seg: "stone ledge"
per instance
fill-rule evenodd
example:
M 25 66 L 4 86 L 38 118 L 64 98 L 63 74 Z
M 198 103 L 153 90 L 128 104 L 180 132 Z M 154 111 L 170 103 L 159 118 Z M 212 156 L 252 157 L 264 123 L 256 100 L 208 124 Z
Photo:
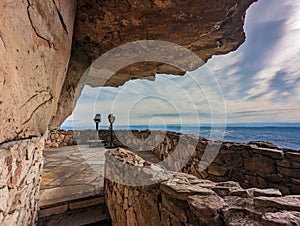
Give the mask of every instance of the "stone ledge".
M 41 218 L 48 217 L 48 216 L 60 214 L 68 211 L 68 204 L 64 204 L 62 205 L 61 205 L 53 207 L 46 208 L 42 208 L 39 210 L 38 217 Z
M 49 206 L 40 206 L 39 214 L 39 218 L 45 218 L 54 215 L 62 214 L 72 210 L 81 209 L 105 204 L 105 198 L 104 193 L 103 195 L 92 197 L 88 197 L 81 199 L 76 199 L 68 201 L 69 202 L 56 203 Z
M 100 190 L 95 190 L 95 187 L 91 185 L 69 185 L 71 186 L 58 187 L 42 190 L 40 196 L 40 208 L 50 207 L 51 206 L 59 204 L 67 203 L 74 200 L 80 200 L 81 198 L 90 197 L 95 197 L 98 195 L 103 194 L 103 188 L 98 189 Z
M 252 152 L 258 154 L 268 156 L 274 159 L 278 159 L 279 160 L 284 158 L 284 152 L 281 150 L 266 148 L 260 148 L 253 146 L 255 145 L 249 145 L 253 148 Z
M 277 209 L 280 210 L 296 211 L 299 212 L 300 210 L 300 196 L 286 196 L 282 197 L 258 197 L 254 199 L 254 205 L 259 208 L 263 207 L 264 208 L 268 208 L 272 207 Z
M 297 162 L 300 162 L 300 153 L 298 152 L 286 152 L 285 155 L 290 159 Z
M 90 207 L 85 207 L 77 209 L 70 209 L 65 212 L 62 212 L 58 214 L 51 215 L 40 217 L 37 225 L 39 226 L 66 225 L 83 225 L 92 224 L 96 222 L 109 222 L 109 215 L 105 204 L 97 204 L 99 205 L 88 206 Z
M 69 208 L 72 209 L 77 209 L 93 206 L 101 204 L 104 204 L 105 202 L 105 197 L 103 196 L 98 196 L 100 197 L 91 198 L 93 199 L 84 200 L 80 200 L 76 202 L 69 203 Z

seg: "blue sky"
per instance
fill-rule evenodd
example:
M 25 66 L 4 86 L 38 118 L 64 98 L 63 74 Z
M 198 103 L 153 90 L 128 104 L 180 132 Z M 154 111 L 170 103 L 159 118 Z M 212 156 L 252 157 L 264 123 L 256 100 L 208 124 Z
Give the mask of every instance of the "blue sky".
M 259 0 L 258 3 L 253 4 L 247 12 L 245 25 L 246 41 L 237 51 L 221 56 L 213 56 L 206 65 L 182 77 L 167 75 L 156 75 L 155 81 L 143 80 L 132 80 L 117 88 L 106 87 L 98 88 L 85 87 L 73 113 L 62 126 L 71 126 L 72 122 L 76 126 L 94 126 L 92 119 L 95 113 L 101 113 L 105 119 L 103 124 L 106 124 L 106 115 L 113 112 L 116 116 L 116 125 L 148 124 L 196 124 L 216 122 L 242 123 L 249 122 L 299 122 L 300 108 L 300 1 L 290 0 Z

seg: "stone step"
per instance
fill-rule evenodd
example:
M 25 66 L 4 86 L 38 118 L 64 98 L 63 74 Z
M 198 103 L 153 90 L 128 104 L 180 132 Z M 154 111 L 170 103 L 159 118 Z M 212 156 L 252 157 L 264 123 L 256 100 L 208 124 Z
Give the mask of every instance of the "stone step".
M 45 207 L 41 207 L 39 213 L 38 225 L 42 226 L 65 225 L 83 225 L 92 224 L 96 222 L 101 222 L 101 225 L 109 225 L 109 216 L 107 208 L 105 203 L 105 199 L 104 195 L 100 195 L 102 196 L 90 197 L 83 199 L 69 201 L 68 203 L 61 203 L 56 205 Z

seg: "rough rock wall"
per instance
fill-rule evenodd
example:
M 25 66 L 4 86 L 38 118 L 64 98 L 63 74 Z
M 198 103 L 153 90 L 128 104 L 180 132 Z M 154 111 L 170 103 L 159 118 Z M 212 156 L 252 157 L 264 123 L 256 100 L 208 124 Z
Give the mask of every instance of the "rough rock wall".
M 125 0 L 121 1 L 89 0 L 79 0 L 76 18 L 72 54 L 67 77 L 60 98 L 58 109 L 55 118 L 52 119 L 51 125 L 56 126 L 60 126 L 67 116 L 71 114 L 72 110 L 84 84 L 78 84 L 84 72 L 93 61 L 108 51 L 120 45 L 139 40 L 159 40 L 166 41 L 178 44 L 192 51 L 201 57 L 205 61 L 215 54 L 224 54 L 236 49 L 244 42 L 245 36 L 243 29 L 245 12 L 249 5 L 258 0 L 227 0 L 223 1 L 209 0 L 186 1 L 160 0 Z M 184 71 L 169 65 L 166 65 L 160 62 L 142 62 L 122 69 L 115 74 L 107 81 L 103 83 L 107 86 L 119 86 L 131 79 L 153 76 L 157 73 L 162 73 L 182 75 Z M 92 86 L 98 86 L 98 83 L 88 82 Z M 170 60 L 176 57 L 169 53 Z M 185 61 L 184 56 L 181 56 L 183 62 Z
M 206 225 L 210 226 L 225 225 L 296 225 L 300 224 L 300 200 L 299 196 L 283 196 L 278 189 L 259 189 L 255 188 L 247 189 L 242 189 L 238 183 L 232 181 L 215 183 L 208 180 L 202 180 L 192 175 L 181 173 L 174 174 L 171 176 L 170 172 L 164 171 L 144 161 L 130 152 L 123 149 L 109 151 L 106 154 L 106 165 L 105 172 L 107 177 L 105 183 L 106 200 L 112 220 L 113 225 L 122 226 L 154 225 L 193 226 Z M 135 166 L 139 172 L 144 174 L 148 180 L 161 180 L 160 182 L 151 185 L 137 186 L 131 186 L 118 183 L 120 177 L 129 179 L 140 180 L 140 178 L 128 170 L 130 166 Z M 149 167 L 140 168 L 146 165 Z
M 0 0 L 0 7 L 0 122 L 1 126 L 0 135 L 0 225 L 34 225 L 38 208 L 37 203 L 39 195 L 40 177 L 42 170 L 42 153 L 44 141 L 41 137 L 46 131 L 52 114 L 56 112 L 57 101 L 66 75 L 70 56 L 76 5 L 76 0 L 22 0 L 18 1 Z
M 72 0 L 30 0 L 14 1 L 2 0 L 0 3 L 0 74 L 0 121 L 1 125 L 0 138 L 0 143 L 20 139 L 42 135 L 46 130 L 52 115 L 56 112 L 57 101 L 66 75 L 70 54 L 76 5 L 76 1 Z
M 0 145 L 0 225 L 4 226 L 21 225 L 34 225 L 37 220 L 37 216 L 39 193 L 39 188 L 41 181 L 41 176 L 43 164 L 43 156 L 42 156 L 44 145 L 44 137 L 29 139 L 15 142 L 11 142 Z

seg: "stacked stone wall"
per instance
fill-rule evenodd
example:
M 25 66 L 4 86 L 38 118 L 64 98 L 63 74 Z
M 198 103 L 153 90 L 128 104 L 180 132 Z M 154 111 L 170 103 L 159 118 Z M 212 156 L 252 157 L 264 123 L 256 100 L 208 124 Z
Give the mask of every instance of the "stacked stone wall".
M 200 179 L 190 174 L 169 172 L 164 170 L 145 161 L 131 152 L 123 149 L 113 150 L 106 153 L 106 168 L 105 191 L 107 204 L 111 217 L 113 225 L 122 226 L 135 226 L 142 225 L 149 226 L 156 225 L 191 226 L 206 225 L 210 226 L 225 225 L 300 225 L 300 200 L 299 196 L 282 196 L 281 192 L 277 189 L 258 189 L 256 188 L 244 189 L 236 182 L 231 181 L 223 182 L 215 182 Z M 137 182 L 134 187 L 130 184 L 122 183 L 126 181 Z
M 17 225 L 34 225 L 37 220 L 37 216 L 39 193 L 43 163 L 44 137 L 29 139 L 11 142 L 0 145 L 0 225 L 6 226 Z
M 218 182 L 231 180 L 239 182 L 243 188 L 257 187 L 260 188 L 277 188 L 284 194 L 300 194 L 300 152 L 295 150 L 281 149 L 267 142 L 252 142 L 248 144 L 228 142 L 224 142 L 218 147 L 219 142 L 215 142 L 215 146 L 219 150 L 216 156 L 210 147 L 214 147 L 214 143 L 203 138 L 192 135 L 161 131 L 141 131 L 115 130 L 113 140 L 116 145 L 128 148 L 137 151 L 144 151 L 151 150 L 163 161 L 167 169 L 172 170 L 179 170 L 182 172 L 194 175 L 202 179 L 206 179 Z M 86 143 L 88 139 L 95 137 L 95 131 L 90 130 L 84 131 L 57 131 L 54 133 L 50 133 L 47 143 L 55 146 L 75 144 L 76 143 Z M 200 162 L 203 158 L 205 152 L 206 158 L 211 155 L 212 163 L 203 171 L 199 166 Z M 105 130 L 101 130 L 99 134 L 100 138 L 106 141 L 109 141 L 109 131 Z M 210 148 L 207 148 L 209 143 Z

